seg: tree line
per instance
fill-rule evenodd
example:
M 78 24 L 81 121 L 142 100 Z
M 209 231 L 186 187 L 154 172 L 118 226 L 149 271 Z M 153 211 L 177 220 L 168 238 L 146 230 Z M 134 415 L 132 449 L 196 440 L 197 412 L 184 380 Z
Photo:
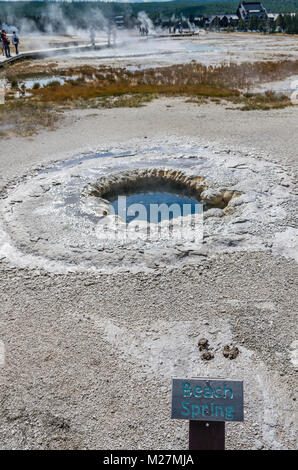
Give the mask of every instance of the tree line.
M 280 14 L 277 19 L 274 26 L 275 26 L 275 30 L 279 30 L 282 32 L 289 34 L 298 34 L 298 14 L 294 15 L 284 15 Z
M 279 14 L 275 21 L 261 20 L 256 17 L 251 17 L 248 23 L 241 19 L 239 21 L 236 30 L 241 31 L 251 31 L 268 32 L 273 33 L 280 32 L 288 34 L 298 34 L 298 14 L 293 15 L 287 14 Z
M 6 1 L 0 1 L 0 24 L 5 23 L 16 26 L 22 30 L 26 24 L 29 31 L 35 28 L 44 32 L 48 30 L 49 24 L 52 31 L 62 32 L 66 21 L 76 28 L 88 28 L 97 18 L 96 12 L 108 19 L 118 15 L 124 15 L 124 27 L 130 27 L 134 25 L 138 12 L 145 11 L 153 22 L 159 24 L 163 18 L 180 17 L 192 18 L 200 16 L 209 17 L 213 15 L 222 15 L 235 13 L 240 0 L 224 1 L 184 1 L 130 3 L 77 1 L 73 2 L 17 1 L 12 2 Z M 290 12 L 298 13 L 298 0 L 263 0 L 262 2 L 267 11 L 282 13 L 283 19 L 278 20 L 278 25 L 271 24 L 272 32 L 275 26 L 283 32 L 292 34 L 297 32 L 297 16 L 291 17 L 286 14 Z M 244 30 L 256 30 L 261 31 L 266 29 L 267 25 L 253 18 L 249 24 L 243 24 L 240 19 L 239 29 Z

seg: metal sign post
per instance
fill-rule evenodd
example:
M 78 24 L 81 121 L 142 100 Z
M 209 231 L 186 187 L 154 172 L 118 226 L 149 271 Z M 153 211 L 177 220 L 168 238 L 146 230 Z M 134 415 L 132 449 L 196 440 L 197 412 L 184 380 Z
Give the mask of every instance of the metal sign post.
M 189 450 L 225 450 L 225 422 L 194 421 L 190 420 L 189 423 Z
M 228 380 L 222 379 L 199 378 L 197 379 L 173 379 L 172 386 L 172 412 L 171 417 L 174 419 L 185 419 L 189 420 L 189 450 L 225 450 L 225 422 L 234 421 L 243 421 L 243 381 Z

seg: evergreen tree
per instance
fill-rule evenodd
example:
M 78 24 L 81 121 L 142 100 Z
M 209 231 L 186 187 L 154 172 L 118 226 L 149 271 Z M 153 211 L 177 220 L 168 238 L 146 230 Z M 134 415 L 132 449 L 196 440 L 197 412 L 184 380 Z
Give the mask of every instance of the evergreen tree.
M 270 23 L 270 33 L 273 34 L 276 32 L 277 27 L 277 23 L 278 22 L 274 21 Z
M 245 21 L 241 18 L 240 19 L 238 23 L 238 28 L 237 26 L 238 31 L 245 31 L 247 30 L 247 26 Z
M 257 31 L 259 26 L 259 22 L 257 17 L 253 15 L 249 20 L 248 25 L 248 29 L 251 31 Z
M 284 15 L 280 14 L 279 15 L 276 22 L 277 26 L 278 29 L 282 32 L 284 32 L 285 28 L 285 22 Z
M 259 21 L 258 27 L 258 31 L 265 33 L 266 33 L 267 29 L 267 27 L 266 22 L 261 20 L 262 21 Z
M 292 22 L 291 15 L 288 14 L 284 16 L 284 21 L 285 25 L 284 28 L 284 32 L 289 33 L 290 33 L 292 24 L 291 24 Z
M 219 30 L 220 28 L 220 21 L 218 17 L 217 16 L 214 20 L 213 24 L 215 29 L 215 30 Z

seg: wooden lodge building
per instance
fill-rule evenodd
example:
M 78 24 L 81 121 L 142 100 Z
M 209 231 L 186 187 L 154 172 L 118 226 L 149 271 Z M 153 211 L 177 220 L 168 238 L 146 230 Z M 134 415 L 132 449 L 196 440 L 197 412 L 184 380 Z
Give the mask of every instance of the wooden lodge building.
M 240 20 L 241 20 L 247 23 L 250 21 L 252 17 L 256 17 L 260 20 L 271 21 L 275 21 L 278 15 L 268 14 L 261 2 L 242 1 L 239 5 L 237 9 L 236 14 L 232 15 L 215 15 L 209 18 L 209 22 L 206 22 L 206 26 L 213 27 L 225 28 L 230 27 L 237 27 Z
M 263 5 L 261 1 L 243 1 L 239 3 L 236 14 L 214 15 L 208 18 L 201 16 L 190 18 L 190 22 L 195 25 L 200 27 L 204 27 L 212 29 L 218 29 L 237 28 L 240 21 L 248 24 L 252 18 L 256 18 L 267 23 L 267 27 L 277 19 L 279 15 L 278 13 L 268 13 Z M 175 18 L 171 18 L 167 18 L 159 19 L 159 23 L 155 22 L 156 26 L 161 26 L 162 28 L 171 27 L 179 24 L 186 29 L 189 27 L 189 22 L 184 19 Z
M 268 17 L 266 9 L 263 6 L 261 2 L 252 2 L 242 1 L 239 5 L 236 13 L 239 19 L 241 19 L 246 22 L 248 22 L 252 17 L 256 17 L 260 20 L 266 20 Z

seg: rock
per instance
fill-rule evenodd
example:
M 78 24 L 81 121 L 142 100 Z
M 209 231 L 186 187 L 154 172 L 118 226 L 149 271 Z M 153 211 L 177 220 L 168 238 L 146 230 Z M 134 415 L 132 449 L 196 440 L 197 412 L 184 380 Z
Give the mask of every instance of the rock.
M 209 360 L 214 358 L 214 356 L 213 352 L 209 350 L 209 346 L 208 339 L 206 338 L 201 338 L 198 342 L 198 346 L 200 351 L 203 351 L 201 355 L 201 359 L 204 360 Z
M 229 345 L 225 345 L 223 349 L 223 356 L 232 360 L 233 359 L 234 359 L 238 356 L 239 352 L 239 349 L 235 346 L 230 347 Z
M 112 195 L 129 192 L 129 190 L 148 189 L 155 187 L 161 184 L 167 184 L 172 185 L 176 188 L 178 187 L 189 191 L 197 197 L 199 197 L 204 188 L 203 183 L 204 178 L 200 177 L 190 177 L 186 175 L 181 171 L 172 169 L 168 170 L 156 168 L 152 168 L 148 169 L 137 169 L 129 171 L 117 173 L 101 178 L 90 188 L 89 193 L 92 196 L 108 198 Z
M 223 217 L 225 215 L 223 210 L 218 208 L 214 208 L 207 210 L 204 214 L 204 218 L 217 217 Z
M 206 204 L 212 206 L 216 206 L 220 208 L 224 207 L 225 205 L 222 198 L 222 192 L 218 190 L 212 189 L 207 189 L 202 192 L 201 197 L 202 201 Z
M 225 191 L 224 191 L 222 195 L 222 199 L 223 199 L 225 203 L 230 203 L 228 202 L 232 199 L 233 195 L 233 192 L 231 192 L 227 190 Z
M 205 350 L 201 355 L 201 359 L 204 360 L 210 360 L 214 358 L 214 354 L 210 351 Z
M 198 342 L 198 346 L 200 351 L 202 351 L 208 349 L 208 339 L 204 338 L 201 338 Z

